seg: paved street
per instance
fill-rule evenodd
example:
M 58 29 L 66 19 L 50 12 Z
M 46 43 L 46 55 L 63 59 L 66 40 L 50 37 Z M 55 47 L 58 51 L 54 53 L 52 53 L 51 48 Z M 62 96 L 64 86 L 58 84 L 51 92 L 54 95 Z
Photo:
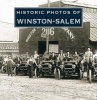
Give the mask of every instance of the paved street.
M 97 100 L 97 81 L 95 81 L 92 83 L 91 84 L 87 82 L 86 77 L 83 77 L 85 78 L 81 80 L 75 79 L 65 79 L 57 80 L 52 77 L 38 78 L 33 78 L 29 79 L 28 76 L 12 76 L 14 77 L 9 76 L 9 77 L 5 74 L 0 74 L 0 100 Z

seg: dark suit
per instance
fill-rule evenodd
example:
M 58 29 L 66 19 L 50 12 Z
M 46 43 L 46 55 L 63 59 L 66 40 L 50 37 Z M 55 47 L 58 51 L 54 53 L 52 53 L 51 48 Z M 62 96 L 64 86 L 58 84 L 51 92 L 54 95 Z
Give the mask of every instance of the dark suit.
M 8 59 L 7 66 L 7 72 L 9 76 L 11 74 L 12 77 L 12 71 L 13 63 L 14 63 L 12 59 Z

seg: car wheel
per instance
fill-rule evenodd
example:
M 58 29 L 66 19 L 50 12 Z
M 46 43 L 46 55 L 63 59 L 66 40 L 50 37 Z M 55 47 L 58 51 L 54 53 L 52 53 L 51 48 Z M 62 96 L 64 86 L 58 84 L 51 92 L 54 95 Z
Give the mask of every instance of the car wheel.
M 56 67 L 54 70 L 54 76 L 56 79 Z
M 82 70 L 80 69 L 78 75 L 78 77 L 81 81 L 82 77 Z
M 89 70 L 89 83 L 93 82 L 92 81 L 92 72 L 90 68 Z
M 59 67 L 56 71 L 56 78 L 59 80 L 61 76 L 60 74 L 60 70 Z
M 35 78 L 39 77 L 38 76 L 38 71 L 36 67 L 35 69 Z
M 82 78 L 82 74 L 83 74 L 81 69 L 80 72 L 80 81 Z
M 84 76 L 84 72 L 82 72 L 82 79 Z
M 1 67 L 1 72 L 4 73 L 5 71 L 4 70 L 4 66 Z
M 15 67 L 13 71 L 13 74 L 16 75 L 17 75 L 17 68 Z

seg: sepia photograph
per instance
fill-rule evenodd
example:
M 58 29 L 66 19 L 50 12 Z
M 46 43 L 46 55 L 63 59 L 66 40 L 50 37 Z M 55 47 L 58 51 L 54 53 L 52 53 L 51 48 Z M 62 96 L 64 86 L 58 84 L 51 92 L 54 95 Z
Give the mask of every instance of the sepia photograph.
M 0 31 L 0 89 L 0 100 L 97 100 L 97 1 L 95 0 L 0 0 Z

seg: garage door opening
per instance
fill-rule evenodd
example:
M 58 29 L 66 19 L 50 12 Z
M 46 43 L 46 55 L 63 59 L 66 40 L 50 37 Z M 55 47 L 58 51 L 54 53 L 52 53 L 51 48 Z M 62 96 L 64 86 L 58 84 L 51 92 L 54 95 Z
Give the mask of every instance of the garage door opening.
M 58 41 L 49 41 L 49 52 L 53 52 L 58 53 L 59 52 L 59 48 Z M 38 41 L 38 53 L 40 54 L 44 54 L 44 53 L 46 50 L 46 41 Z
M 46 41 L 38 41 L 38 54 L 44 54 L 44 53 L 46 50 Z

